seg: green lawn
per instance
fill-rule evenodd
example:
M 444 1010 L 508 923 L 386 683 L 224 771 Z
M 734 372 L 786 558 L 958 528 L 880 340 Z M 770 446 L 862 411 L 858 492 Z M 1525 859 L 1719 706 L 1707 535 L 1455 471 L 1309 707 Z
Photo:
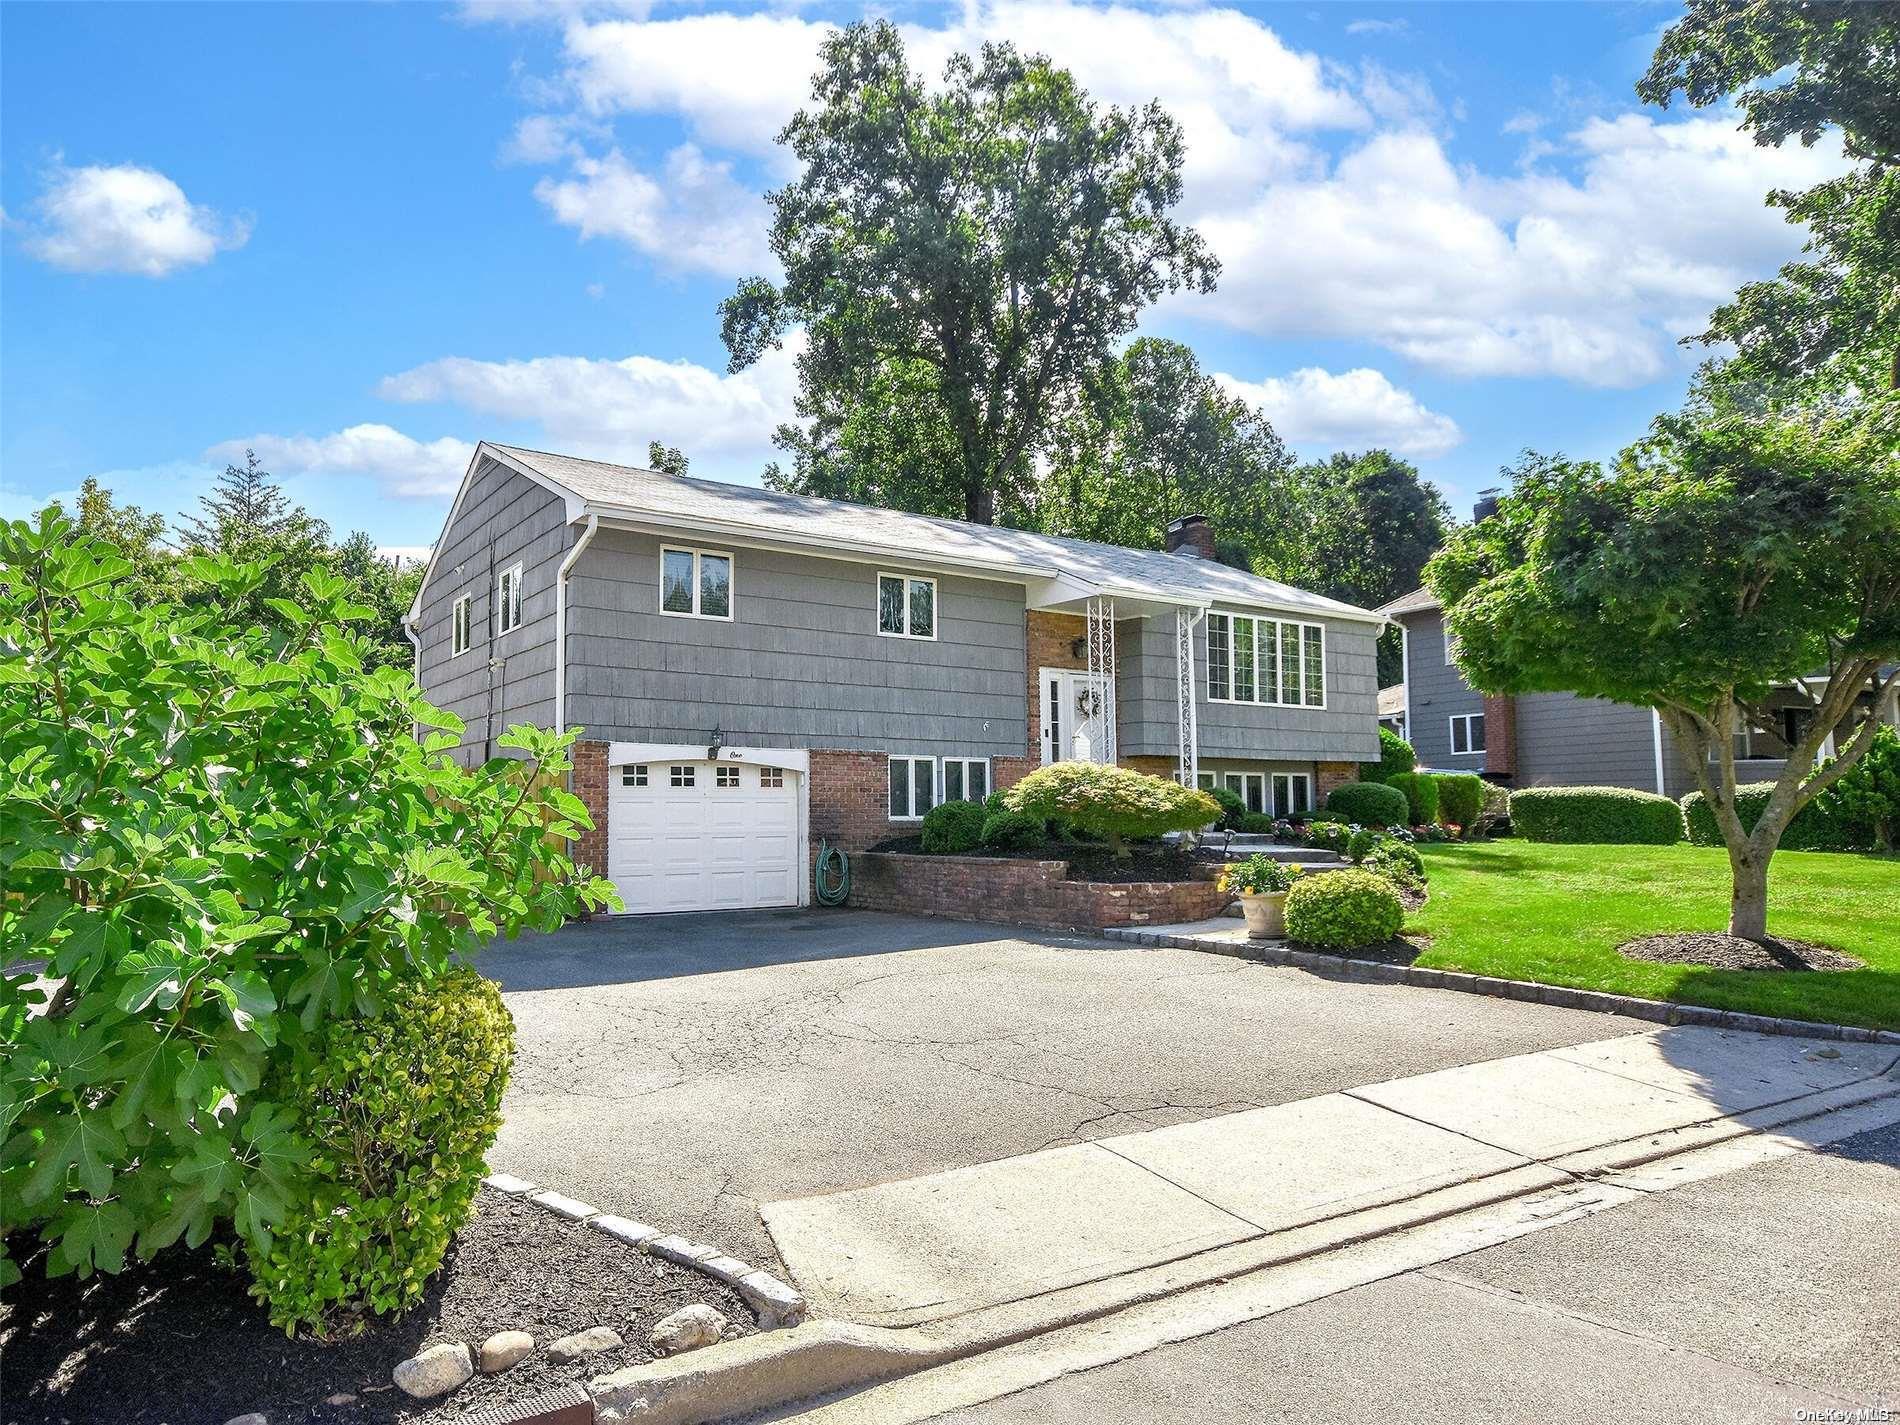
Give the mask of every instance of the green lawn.
M 1569 846 L 1505 840 L 1483 844 L 1422 846 L 1432 890 L 1426 907 L 1407 918 L 1406 929 L 1433 937 L 1418 965 L 1772 1015 L 1900 1029 L 1900 859 L 1806 852 L 1779 852 L 1770 866 L 1770 933 L 1834 945 L 1866 961 L 1868 969 L 1850 972 L 1737 972 L 1628 960 L 1615 953 L 1616 945 L 1647 934 L 1726 928 L 1729 878 L 1722 850 L 1687 846 Z

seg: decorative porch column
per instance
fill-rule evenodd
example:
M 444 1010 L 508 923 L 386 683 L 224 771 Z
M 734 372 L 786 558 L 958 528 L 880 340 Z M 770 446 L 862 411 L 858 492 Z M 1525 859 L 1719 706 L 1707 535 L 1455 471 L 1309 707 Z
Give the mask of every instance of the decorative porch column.
M 1197 691 L 1194 667 L 1193 632 L 1199 615 L 1177 608 L 1175 637 L 1177 670 L 1178 759 L 1177 780 L 1184 786 L 1192 788 L 1196 785 L 1198 761 Z
M 1089 598 L 1086 606 L 1087 628 L 1087 670 L 1091 687 L 1098 690 L 1101 702 L 1101 719 L 1105 730 L 1099 751 L 1091 747 L 1092 760 L 1112 766 L 1117 762 L 1115 607 L 1113 599 L 1098 596 Z

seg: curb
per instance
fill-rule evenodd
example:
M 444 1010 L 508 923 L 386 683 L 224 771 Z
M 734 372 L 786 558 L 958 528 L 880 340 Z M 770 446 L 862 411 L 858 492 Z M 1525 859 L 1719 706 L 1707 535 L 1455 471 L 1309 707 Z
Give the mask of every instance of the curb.
M 1582 1010 L 1610 1013 L 1671 1025 L 1696 1025 L 1787 1036 L 1900 1045 L 1900 1032 L 1715 1009 L 1710 1007 L 1653 1000 L 1607 992 L 1349 958 L 1315 951 L 1297 950 L 1266 942 L 1230 941 L 1204 936 L 1172 934 L 1117 926 L 1101 932 L 1108 938 L 1155 948 L 1181 948 L 1372 982 L 1414 985 Z
M 483 1184 L 499 1192 L 533 1203 L 566 1220 L 581 1223 L 651 1255 L 702 1272 L 738 1293 L 753 1311 L 763 1332 L 797 1326 L 804 1318 L 808 1307 L 803 1295 L 777 1277 L 706 1244 L 697 1243 L 625 1217 L 604 1213 L 591 1205 L 509 1174 L 501 1173 L 485 1176 Z

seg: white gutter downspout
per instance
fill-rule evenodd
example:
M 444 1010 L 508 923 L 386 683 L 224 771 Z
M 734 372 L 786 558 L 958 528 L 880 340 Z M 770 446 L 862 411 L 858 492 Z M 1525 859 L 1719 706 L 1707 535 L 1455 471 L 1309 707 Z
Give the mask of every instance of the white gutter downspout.
M 1662 729 L 1659 710 L 1652 708 L 1654 762 L 1657 794 L 1667 796 L 1664 761 Z
M 554 729 L 558 734 L 566 730 L 565 705 L 565 671 L 566 663 L 565 620 L 567 600 L 567 584 L 569 573 L 598 530 L 600 518 L 598 514 L 590 514 L 585 528 L 576 543 L 563 560 L 557 571 L 555 625 L 556 659 L 554 673 Z
M 1403 689 L 1402 710 L 1403 737 L 1409 744 L 1413 737 L 1410 694 L 1412 686 L 1409 665 L 1409 632 L 1407 626 L 1401 621 L 1392 618 L 1391 623 L 1397 627 L 1401 637 L 1401 685 Z
M 413 649 L 412 668 L 412 678 L 419 691 L 421 687 L 421 672 L 422 650 L 419 634 L 411 620 L 411 615 L 405 614 L 401 620 L 401 626 Z M 420 740 L 421 722 L 417 720 L 412 723 L 412 736 Z

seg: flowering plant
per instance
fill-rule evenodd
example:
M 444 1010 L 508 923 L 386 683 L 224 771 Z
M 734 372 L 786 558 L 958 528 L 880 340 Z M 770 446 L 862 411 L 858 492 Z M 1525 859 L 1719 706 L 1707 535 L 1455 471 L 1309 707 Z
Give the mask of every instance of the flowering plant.
M 1294 877 L 1301 873 L 1299 866 L 1290 867 L 1263 854 L 1257 853 L 1245 860 L 1228 865 L 1219 877 L 1218 887 L 1222 892 L 1246 895 L 1283 893 L 1290 889 Z

